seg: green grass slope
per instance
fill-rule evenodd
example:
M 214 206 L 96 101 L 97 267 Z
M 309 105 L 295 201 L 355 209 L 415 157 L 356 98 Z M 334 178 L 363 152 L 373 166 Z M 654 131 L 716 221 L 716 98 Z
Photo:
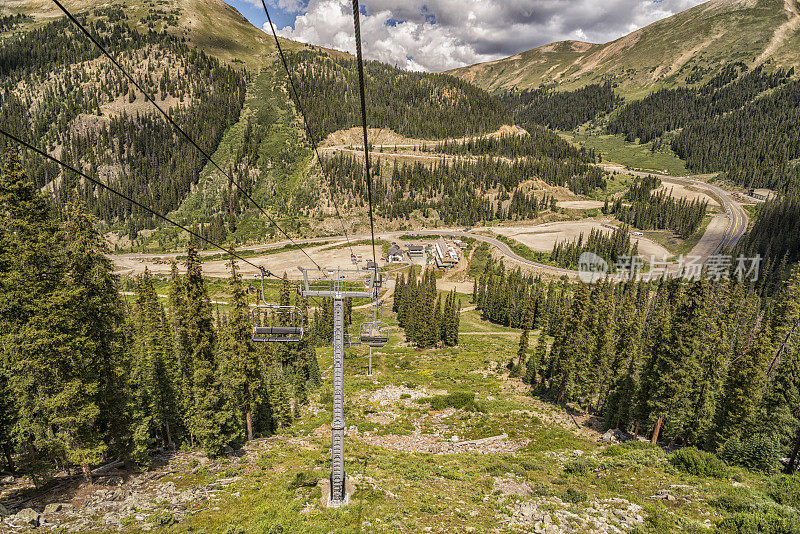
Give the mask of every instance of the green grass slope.
M 776 66 L 789 67 L 800 64 L 800 11 L 796 0 L 712 0 L 694 8 L 657 22 L 610 43 L 594 44 L 572 41 L 553 43 L 497 61 L 456 69 L 452 73 L 490 91 L 516 87 L 522 89 L 554 84 L 563 89 L 572 89 L 607 79 L 617 82 L 623 96 L 635 98 L 648 92 L 654 87 L 671 86 L 693 83 L 706 79 L 722 65 L 739 60 L 749 65 L 769 61 Z

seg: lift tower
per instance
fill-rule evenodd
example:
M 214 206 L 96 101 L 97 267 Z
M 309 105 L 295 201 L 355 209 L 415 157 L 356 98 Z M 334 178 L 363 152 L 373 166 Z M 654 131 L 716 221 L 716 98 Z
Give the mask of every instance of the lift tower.
M 305 283 L 298 290 L 304 298 L 333 298 L 333 391 L 332 452 L 332 468 L 330 482 L 329 506 L 339 506 L 345 503 L 344 441 L 345 429 L 343 408 L 344 402 L 344 347 L 345 343 L 344 300 L 348 298 L 359 298 L 376 299 L 381 282 L 377 269 L 362 270 L 351 269 L 306 269 L 299 267 Z

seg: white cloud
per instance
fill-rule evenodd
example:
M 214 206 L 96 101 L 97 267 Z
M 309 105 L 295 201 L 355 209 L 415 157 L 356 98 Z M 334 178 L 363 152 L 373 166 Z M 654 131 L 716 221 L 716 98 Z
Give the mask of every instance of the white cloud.
M 361 0 L 366 12 L 361 19 L 364 56 L 408 69 L 436 71 L 497 59 L 558 40 L 573 39 L 595 42 L 607 42 L 653 22 L 698 4 L 704 0 L 404 0 Z M 293 27 L 288 26 L 277 31 L 281 36 L 307 43 L 354 52 L 352 9 L 350 0 L 311 0 L 303 7 L 303 0 L 269 0 L 289 11 L 303 9 L 295 18 Z

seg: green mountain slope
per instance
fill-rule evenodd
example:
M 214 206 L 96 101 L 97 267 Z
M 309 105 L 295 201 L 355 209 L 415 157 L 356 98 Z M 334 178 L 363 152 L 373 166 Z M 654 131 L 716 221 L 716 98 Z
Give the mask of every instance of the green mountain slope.
M 168 110 L 226 173 L 222 173 L 163 120 L 145 99 L 48 0 L 8 0 L 0 5 L 0 118 L 30 141 L 160 211 L 168 213 L 218 242 L 245 242 L 275 235 L 275 229 L 228 179 L 227 173 L 286 227 L 299 233 L 331 213 L 332 197 L 313 162 L 302 124 L 288 98 L 286 78 L 273 41 L 221 0 L 116 0 L 100 5 L 80 0 L 64 2 L 160 105 Z M 406 72 L 371 61 L 366 65 L 370 126 L 433 140 L 495 131 L 512 119 L 503 105 L 483 90 L 449 75 Z M 352 56 L 286 40 L 285 45 L 316 140 L 360 123 Z M 118 236 L 122 247 L 134 244 L 160 223 L 150 216 L 37 158 L 23 153 L 23 164 L 38 188 L 49 191 L 64 202 L 77 196 Z M 166 229 L 151 239 L 166 247 L 177 246 L 182 237 L 173 229 Z M 9 144 L 0 138 L 0 152 Z
M 610 43 L 601 44 L 567 41 L 550 44 L 497 61 L 456 69 L 451 73 L 490 91 L 515 87 L 521 89 L 555 84 L 564 89 L 572 89 L 605 80 L 616 81 L 623 96 L 636 96 L 642 91 L 648 91 L 654 86 L 672 86 L 706 80 L 724 64 L 742 60 L 750 66 L 769 61 L 780 68 L 800 65 L 800 10 L 797 0 L 712 0 L 694 8 L 657 22 Z

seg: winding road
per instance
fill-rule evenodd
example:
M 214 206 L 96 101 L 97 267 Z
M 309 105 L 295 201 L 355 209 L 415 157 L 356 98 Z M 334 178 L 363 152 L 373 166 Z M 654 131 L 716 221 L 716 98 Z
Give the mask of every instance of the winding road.
M 715 185 L 688 177 L 677 177 L 648 172 L 630 171 L 618 166 L 606 165 L 605 170 L 622 171 L 635 176 L 655 176 L 668 183 L 674 183 L 704 190 L 721 204 L 726 213 L 716 216 L 699 242 L 688 256 L 699 256 L 704 263 L 709 256 L 717 254 L 724 249 L 732 249 L 740 240 L 748 227 L 748 215 L 741 205 L 734 200 L 731 193 Z M 465 231 L 459 227 L 410 231 L 379 232 L 378 237 L 385 240 L 393 240 L 409 234 L 424 236 L 453 236 L 463 238 L 470 238 L 486 243 L 517 265 L 542 275 L 578 277 L 578 271 L 551 266 L 527 259 L 517 254 L 509 245 L 497 238 L 472 231 Z M 132 271 L 131 265 L 156 258 L 173 259 L 186 253 L 147 254 L 137 253 L 111 255 L 119 271 Z M 295 243 L 301 245 L 318 245 L 323 243 L 340 244 L 344 242 L 346 236 L 329 236 L 328 237 L 297 239 Z M 266 251 L 291 245 L 291 241 L 280 241 L 272 243 L 246 247 L 249 251 Z M 369 234 L 348 236 L 352 242 L 370 238 Z M 219 255 L 219 251 L 202 251 L 201 255 Z M 254 259 L 269 264 L 269 257 Z M 672 272 L 677 264 L 672 264 Z

